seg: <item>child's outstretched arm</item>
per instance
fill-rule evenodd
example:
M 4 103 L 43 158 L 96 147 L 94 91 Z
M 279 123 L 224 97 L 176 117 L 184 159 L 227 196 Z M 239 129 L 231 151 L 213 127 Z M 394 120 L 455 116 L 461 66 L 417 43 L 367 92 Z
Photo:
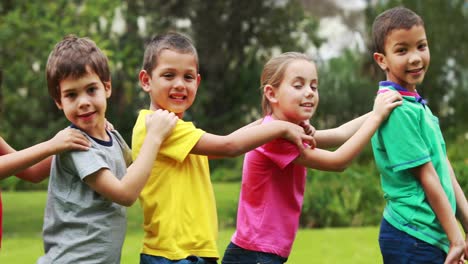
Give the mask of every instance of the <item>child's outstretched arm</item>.
M 264 144 L 276 138 L 284 138 L 296 144 L 299 148 L 303 149 L 304 147 L 303 142 L 308 142 L 313 140 L 312 136 L 305 134 L 304 130 L 301 126 L 285 121 L 276 120 L 259 125 L 249 125 L 237 130 L 230 134 L 225 136 L 220 136 L 208 133 L 205 133 L 200 139 L 194 147 L 191 152 L 193 154 L 213 156 L 224 157 L 234 157 L 243 154 Z
M 465 195 L 463 191 L 458 182 L 453 169 L 450 162 L 447 157 L 447 163 L 449 167 L 451 177 L 456 199 L 456 203 L 457 207 L 456 212 L 456 216 L 460 222 L 463 228 L 465 233 L 465 249 L 464 254 L 466 259 L 468 256 L 468 236 L 466 236 L 467 233 L 468 235 L 468 203 Z
M 51 156 L 67 150 L 87 150 L 90 144 L 86 137 L 77 129 L 67 128 L 60 131 L 51 139 L 20 151 L 17 151 L 10 146 L 7 142 L 0 137 L 0 179 L 16 174 L 17 177 L 33 182 L 39 182 L 49 176 L 51 160 Z
M 335 128 L 321 130 L 317 130 L 314 136 L 316 140 L 318 148 L 324 148 L 324 149 L 328 148 L 337 147 L 343 144 L 360 128 L 366 119 L 370 116 L 372 112 L 368 112 L 370 113 L 365 114 Z
M 112 172 L 108 169 L 102 169 L 84 178 L 84 181 L 95 191 L 117 203 L 126 206 L 130 206 L 135 202 L 144 186 L 150 174 L 152 169 L 161 145 L 166 138 L 172 131 L 176 124 L 178 119 L 176 115 L 165 110 L 158 110 L 146 117 L 146 124 L 147 134 L 137 158 L 128 169 L 124 177 L 120 180 L 114 176 Z
M 431 161 L 411 170 L 420 183 L 423 188 L 428 201 L 435 213 L 444 230 L 448 237 L 450 244 L 450 248 L 446 259 L 445 264 L 458 264 L 463 257 L 465 248 L 465 242 L 460 230 L 456 219 L 447 197 L 440 183 L 440 180 Z M 457 197 L 457 203 L 459 198 Z
M 377 95 L 374 105 L 374 109 L 365 120 L 361 127 L 359 129 L 352 137 L 336 150 L 333 152 L 317 148 L 313 149 L 305 149 L 304 152 L 294 161 L 306 167 L 329 171 L 343 171 L 349 164 L 364 148 L 380 125 L 388 116 L 394 108 L 402 104 L 402 98 L 400 94 L 394 91 Z

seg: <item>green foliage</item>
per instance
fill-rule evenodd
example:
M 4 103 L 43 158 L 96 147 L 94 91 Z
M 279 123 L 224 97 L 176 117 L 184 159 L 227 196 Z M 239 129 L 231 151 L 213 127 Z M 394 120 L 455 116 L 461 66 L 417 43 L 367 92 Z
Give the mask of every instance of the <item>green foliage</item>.
M 211 177 L 212 181 L 221 182 L 239 182 L 242 177 L 242 169 L 244 157 L 243 155 L 238 157 L 229 159 L 210 160 L 210 167 L 212 168 Z M 212 166 L 215 162 L 217 166 Z
M 319 84 L 320 102 L 317 112 L 311 122 L 318 129 L 322 129 L 335 127 L 353 119 L 372 110 L 373 102 L 377 89 L 377 84 L 370 79 L 365 72 L 362 72 L 365 62 L 364 57 L 349 50 L 346 50 L 341 57 L 335 58 L 326 62 L 322 62 L 318 65 L 319 75 Z
M 362 166 L 356 164 L 341 173 L 328 172 L 309 170 L 308 175 L 308 179 L 301 219 L 301 225 L 307 227 L 349 226 L 358 226 L 377 225 L 380 220 L 384 202 L 382 193 L 380 187 L 379 175 L 372 163 Z

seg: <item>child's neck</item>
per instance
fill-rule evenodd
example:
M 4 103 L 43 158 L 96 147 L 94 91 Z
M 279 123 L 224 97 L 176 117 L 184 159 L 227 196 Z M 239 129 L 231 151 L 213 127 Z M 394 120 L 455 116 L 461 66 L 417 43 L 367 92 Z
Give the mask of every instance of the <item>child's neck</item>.
M 296 124 L 298 124 L 302 122 L 303 121 L 291 120 L 285 117 L 281 114 L 276 113 L 273 111 L 274 112 L 269 115 L 273 118 L 271 119 L 277 120 L 290 122 Z

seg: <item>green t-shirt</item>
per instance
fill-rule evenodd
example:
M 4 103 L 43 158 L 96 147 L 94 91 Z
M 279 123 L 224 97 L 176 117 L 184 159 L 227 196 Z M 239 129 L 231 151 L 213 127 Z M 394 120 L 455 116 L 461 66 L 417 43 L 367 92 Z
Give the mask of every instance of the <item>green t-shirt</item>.
M 383 123 L 372 138 L 372 146 L 376 163 L 381 175 L 381 183 L 385 199 L 387 203 L 383 215 L 386 220 L 396 228 L 428 243 L 436 246 L 448 252 L 449 246 L 449 241 L 441 225 L 426 198 L 423 188 L 410 169 L 424 164 L 428 162 L 432 163 L 438 175 L 442 186 L 455 213 L 456 207 L 456 202 L 447 162 L 445 142 L 440 129 L 438 118 L 433 115 L 428 106 L 418 102 L 414 96 L 403 96 L 404 100 L 402 105 L 393 110 L 387 121 Z M 381 82 L 380 90 L 386 89 L 397 90 L 391 86 L 383 86 Z M 388 85 L 389 81 L 384 83 Z

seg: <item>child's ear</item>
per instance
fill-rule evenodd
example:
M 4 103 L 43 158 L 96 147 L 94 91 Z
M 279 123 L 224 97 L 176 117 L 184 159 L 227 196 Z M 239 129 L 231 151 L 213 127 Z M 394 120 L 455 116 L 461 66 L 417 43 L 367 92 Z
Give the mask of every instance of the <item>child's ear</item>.
M 109 98 L 111 95 L 112 91 L 111 80 L 107 81 L 109 82 L 103 82 L 105 91 L 106 93 L 106 98 Z
M 197 90 L 199 86 L 201 81 L 201 75 L 199 74 L 197 74 Z
M 381 53 L 377 53 L 377 52 L 373 54 L 373 57 L 375 61 L 383 71 L 385 71 L 387 70 L 387 66 L 386 59 L 385 55 Z
M 58 101 L 54 99 L 54 101 L 59 110 L 63 110 L 63 108 L 61 102 L 62 101 Z
M 150 92 L 150 85 L 151 77 L 149 73 L 145 70 L 141 70 L 139 74 L 139 82 L 142 89 L 146 92 Z
M 273 86 L 269 85 L 265 85 L 264 88 L 263 87 L 265 97 L 272 103 L 276 103 L 278 100 L 277 101 L 275 90 Z

